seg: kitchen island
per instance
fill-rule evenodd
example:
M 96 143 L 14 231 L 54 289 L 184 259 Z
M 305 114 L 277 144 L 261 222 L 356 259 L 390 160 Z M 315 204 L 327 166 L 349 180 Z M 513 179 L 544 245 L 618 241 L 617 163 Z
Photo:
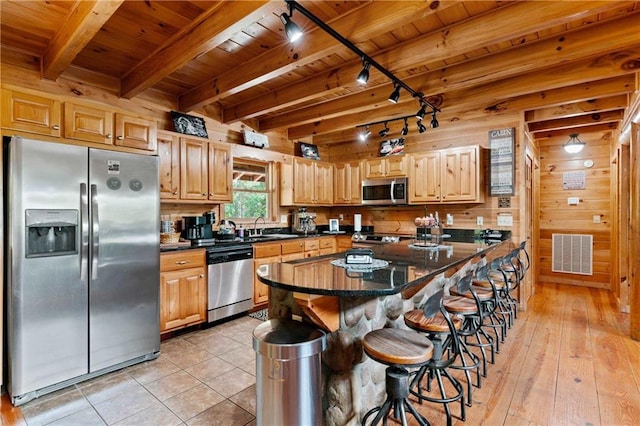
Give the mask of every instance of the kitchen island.
M 385 366 L 369 359 L 363 352 L 362 339 L 368 331 L 385 327 L 405 328 L 402 314 L 421 305 L 426 298 L 464 274 L 485 256 L 489 258 L 506 254 L 513 245 L 508 241 L 490 245 L 479 239 L 472 242 L 452 242 L 429 248 L 416 246 L 409 241 L 373 246 L 374 258 L 381 261 L 379 269 L 349 269 L 334 265 L 343 259 L 344 253 L 288 262 L 263 265 L 258 269 L 259 279 L 270 287 L 269 302 L 269 318 L 299 318 L 327 331 L 327 349 L 322 353 L 323 373 L 323 423 L 329 425 L 360 424 L 363 414 L 384 399 Z

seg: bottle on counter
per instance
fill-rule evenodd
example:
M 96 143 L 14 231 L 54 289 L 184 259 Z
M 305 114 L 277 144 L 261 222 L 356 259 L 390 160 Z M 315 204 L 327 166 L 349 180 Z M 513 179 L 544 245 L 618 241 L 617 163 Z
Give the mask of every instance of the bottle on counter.
M 239 225 L 238 229 L 236 230 L 236 234 L 238 238 L 244 238 L 244 228 L 243 230 L 242 225 Z

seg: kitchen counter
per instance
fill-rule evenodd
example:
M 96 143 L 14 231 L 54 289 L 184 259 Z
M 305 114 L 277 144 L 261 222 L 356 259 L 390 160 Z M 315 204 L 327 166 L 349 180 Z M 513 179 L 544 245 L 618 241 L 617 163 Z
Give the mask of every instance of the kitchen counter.
M 337 234 L 328 234 L 324 233 L 320 234 L 310 234 L 308 235 L 296 234 L 273 233 L 275 234 L 265 234 L 256 236 L 246 237 L 242 239 L 238 238 L 234 240 L 223 241 L 219 241 L 214 244 L 197 246 L 191 245 L 189 241 L 180 241 L 180 243 L 174 244 L 160 244 L 160 252 L 166 252 L 180 250 L 184 250 L 197 249 L 215 246 L 220 246 L 235 244 L 254 244 L 294 239 L 313 238 L 318 238 L 334 236 Z
M 269 286 L 269 318 L 299 318 L 327 331 L 327 349 L 322 353 L 323 373 L 322 401 L 323 425 L 343 425 L 360 424 L 365 413 L 384 399 L 385 366 L 370 359 L 363 353 L 362 340 L 368 331 L 384 327 L 404 328 L 403 313 L 422 305 L 429 296 L 445 286 L 450 285 L 474 267 L 477 260 L 484 255 L 489 259 L 506 253 L 513 247 L 509 240 L 490 245 L 483 242 L 448 242 L 435 249 L 411 248 L 409 239 L 401 242 L 371 246 L 375 258 L 385 260 L 389 264 L 374 271 L 348 271 L 331 263 L 342 258 L 344 253 L 282 263 L 273 263 L 261 266 L 258 270 L 259 279 Z

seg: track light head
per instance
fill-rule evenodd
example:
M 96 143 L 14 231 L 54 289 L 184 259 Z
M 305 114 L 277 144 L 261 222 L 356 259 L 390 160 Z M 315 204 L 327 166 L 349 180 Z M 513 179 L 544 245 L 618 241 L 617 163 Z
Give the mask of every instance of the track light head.
M 369 72 L 370 64 L 364 57 L 363 60 L 363 68 L 358 75 L 356 80 L 361 84 L 365 84 L 368 82 L 369 76 Z
M 421 107 L 419 111 L 416 113 L 416 117 L 418 120 L 422 120 L 426 114 L 426 105 L 425 105 L 421 103 Z
M 285 13 L 280 14 L 280 19 L 284 26 L 284 30 L 287 37 L 290 42 L 294 42 L 301 38 L 303 33 L 300 27 L 295 23 L 291 20 L 290 16 Z
M 421 120 L 418 120 L 417 122 L 417 126 L 419 133 L 423 133 L 427 130 L 425 126 L 423 124 Z
M 401 131 L 401 134 L 402 136 L 406 136 L 408 133 L 409 128 L 408 127 L 408 123 L 406 117 L 404 120 L 404 126 Z
M 396 84 L 394 84 L 394 90 L 390 95 L 388 99 L 390 102 L 394 103 L 394 104 L 398 102 L 400 95 L 400 90 L 401 86 Z
M 389 130 L 389 129 L 386 122 L 384 124 L 385 127 L 381 130 L 380 129 L 379 133 L 378 133 L 380 137 L 384 137 L 388 134 Z
M 369 131 L 369 126 L 366 126 L 365 130 L 360 133 L 359 137 L 361 141 L 365 141 L 371 133 L 370 129 Z
M 436 117 L 436 113 L 434 110 L 432 117 L 431 123 L 431 128 L 437 128 L 439 127 L 439 123 Z

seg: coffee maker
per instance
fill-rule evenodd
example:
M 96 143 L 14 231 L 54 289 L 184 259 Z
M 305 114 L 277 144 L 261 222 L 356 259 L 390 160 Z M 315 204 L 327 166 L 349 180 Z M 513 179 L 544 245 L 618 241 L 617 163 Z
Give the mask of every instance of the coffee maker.
M 316 226 L 315 222 L 316 214 L 307 212 L 307 209 L 303 207 L 298 209 L 298 211 L 293 213 L 293 218 L 292 225 L 295 232 L 300 233 L 304 233 L 305 235 L 309 232 L 313 232 L 316 230 Z
M 183 228 L 182 235 L 184 239 L 193 240 L 212 239 L 213 237 L 212 226 L 215 221 L 215 212 L 207 212 L 200 216 L 183 216 Z

